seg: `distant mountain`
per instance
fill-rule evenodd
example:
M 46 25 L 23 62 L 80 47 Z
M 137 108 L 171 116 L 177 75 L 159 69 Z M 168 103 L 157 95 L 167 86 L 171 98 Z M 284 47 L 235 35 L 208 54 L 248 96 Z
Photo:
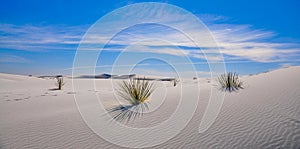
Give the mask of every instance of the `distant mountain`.
M 117 75 L 105 74 L 102 74 L 98 75 L 83 75 L 75 78 L 86 78 L 91 79 L 89 78 L 102 79 L 128 79 L 136 76 L 135 74 L 127 75 Z
M 47 79 L 51 79 L 59 77 L 63 77 L 63 75 L 46 75 L 48 76 L 45 75 L 43 76 L 37 76 L 37 78 Z M 32 76 L 32 75 L 31 74 L 31 76 Z
M 160 81 L 173 81 L 176 79 L 174 78 L 165 78 L 149 77 L 137 77 L 137 75 L 136 74 L 124 75 L 115 75 L 107 74 L 103 73 L 105 74 L 93 75 L 84 75 L 77 77 L 74 78 L 90 79 L 128 79 L 133 78 L 139 80 L 147 80 L 151 81 L 155 80 Z
M 136 74 L 132 74 L 130 75 L 124 75 L 114 76 L 111 78 L 116 79 L 127 79 L 132 78 L 136 76 Z
M 108 74 L 99 74 L 101 75 L 97 75 L 93 78 L 100 79 L 108 79 L 112 77 L 112 75 Z

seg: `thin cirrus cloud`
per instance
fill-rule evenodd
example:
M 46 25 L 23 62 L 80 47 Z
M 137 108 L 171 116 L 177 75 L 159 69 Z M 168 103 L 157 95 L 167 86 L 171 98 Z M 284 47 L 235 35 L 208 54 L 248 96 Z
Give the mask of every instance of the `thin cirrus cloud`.
M 226 61 L 241 60 L 249 60 L 259 62 L 288 61 L 292 59 L 297 59 L 300 55 L 299 45 L 295 43 L 272 42 L 270 39 L 276 38 L 276 33 L 257 29 L 253 29 L 250 25 L 246 25 L 219 23 L 221 21 L 226 22 L 226 17 L 211 15 L 200 16 L 200 18 L 206 23 L 217 43 L 219 50 L 211 50 L 211 48 L 216 48 L 216 45 L 211 45 L 204 42 L 197 46 L 182 34 L 171 29 L 168 29 L 157 26 L 146 25 L 137 27 L 123 31 L 113 39 L 109 41 L 111 46 L 106 46 L 105 50 L 112 50 L 121 51 L 128 46 L 128 43 L 133 43 L 140 47 L 133 50 L 127 50 L 127 52 L 141 52 L 160 53 L 178 56 L 187 56 L 200 59 L 207 59 L 203 53 L 214 53 L 221 52 L 224 56 Z M 76 50 L 85 32 L 88 28 L 88 25 L 76 26 L 41 26 L 25 25 L 21 26 L 10 24 L 0 24 L 0 31 L 1 35 L 0 40 L 0 48 L 5 49 L 9 49 L 31 51 L 64 50 Z M 95 35 L 90 35 L 86 42 L 95 48 L 93 49 L 98 49 L 97 46 L 106 44 L 106 38 Z M 200 34 L 202 33 L 190 24 L 182 23 L 185 25 L 190 25 L 190 29 L 189 33 L 196 34 Z M 151 39 L 160 39 L 165 41 L 156 40 L 151 42 Z M 140 40 L 142 39 L 150 39 L 148 40 Z
M 33 61 L 28 59 L 27 59 L 23 57 L 9 54 L 1 54 L 0 57 L 0 62 L 11 63 L 30 63 Z
M 1 32 L 0 41 L 0 48 L 5 49 L 21 50 L 28 51 L 35 51 L 56 50 L 60 49 L 67 50 L 74 50 L 80 40 L 80 39 L 84 32 L 87 28 L 87 26 L 42 26 L 25 25 L 19 26 L 21 25 L 5 24 L 0 24 L 0 34 Z
M 245 25 L 239 25 L 221 24 L 219 25 L 213 25 L 211 26 L 213 34 L 218 42 L 218 44 L 222 49 L 221 51 L 223 54 L 230 55 L 255 61 L 261 62 L 284 61 L 289 59 L 293 57 L 298 57 L 300 53 L 300 45 L 295 43 L 284 43 L 267 41 L 275 37 L 275 33 L 267 31 L 251 29 L 251 26 Z

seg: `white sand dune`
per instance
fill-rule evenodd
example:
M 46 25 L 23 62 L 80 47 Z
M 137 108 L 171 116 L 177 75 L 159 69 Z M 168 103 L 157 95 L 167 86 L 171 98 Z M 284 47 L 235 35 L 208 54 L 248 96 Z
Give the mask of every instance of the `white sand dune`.
M 285 68 L 266 73 L 250 76 L 245 76 L 241 78 L 245 83 L 245 89 L 238 91 L 240 92 L 227 93 L 221 110 L 216 120 L 210 128 L 202 134 L 198 132 L 200 122 L 210 97 L 210 88 L 213 83 L 209 83 L 206 79 L 199 79 L 201 87 L 201 94 L 198 107 L 195 114 L 185 129 L 182 130 L 177 136 L 166 142 L 153 148 L 256 148 L 291 148 L 296 149 L 300 148 L 300 66 L 295 67 Z M 56 80 L 6 74 L 0 74 L 0 148 L 120 148 L 120 146 L 115 145 L 106 141 L 94 133 L 84 122 L 78 110 L 74 99 L 74 95 L 87 94 L 97 94 L 105 105 L 110 106 L 115 104 L 113 93 L 111 89 L 111 80 L 96 80 L 96 90 L 83 90 L 79 92 L 73 92 L 72 87 L 72 80 L 66 79 L 66 84 L 61 91 L 51 89 L 55 88 L 54 84 Z M 153 126 L 167 119 L 174 111 L 178 102 L 179 92 L 180 87 L 173 87 L 171 82 L 161 82 L 161 86 L 166 86 L 167 92 L 166 98 L 161 107 L 145 115 L 140 119 L 129 122 L 128 125 L 136 127 L 146 127 Z M 186 88 L 195 88 L 196 84 L 195 80 L 183 80 L 179 84 Z M 85 106 L 92 106 L 88 99 Z M 135 134 L 121 134 L 129 137 Z M 183 97 L 183 100 L 188 100 L 189 97 Z M 87 79 L 81 79 L 83 84 Z

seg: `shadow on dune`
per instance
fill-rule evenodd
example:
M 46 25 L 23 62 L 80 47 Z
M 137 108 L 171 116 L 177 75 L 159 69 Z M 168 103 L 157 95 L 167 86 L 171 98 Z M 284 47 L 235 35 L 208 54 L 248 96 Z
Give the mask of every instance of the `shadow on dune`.
M 128 123 L 130 120 L 134 120 L 134 119 L 139 117 L 143 115 L 144 111 L 148 110 L 149 109 L 147 103 L 139 103 L 141 104 L 131 105 L 125 105 L 127 106 L 122 105 L 116 106 L 106 110 L 112 115 L 113 119 L 117 120 L 118 121 L 122 121 L 126 120 Z
M 57 88 L 54 88 L 50 89 L 47 90 L 51 91 L 56 91 L 60 89 Z

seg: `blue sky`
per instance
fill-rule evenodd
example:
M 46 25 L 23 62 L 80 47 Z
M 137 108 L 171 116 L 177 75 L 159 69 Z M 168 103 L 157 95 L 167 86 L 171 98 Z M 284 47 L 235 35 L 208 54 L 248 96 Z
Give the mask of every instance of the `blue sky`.
M 53 0 L 49 1 L 33 0 L 24 1 L 20 0 L 2 0 L 0 8 L 0 72 L 8 73 L 27 74 L 56 74 L 63 73 L 70 74 L 75 53 L 81 39 L 89 27 L 106 14 L 116 9 L 129 4 L 148 1 L 127 1 L 108 0 L 99 1 Z M 171 0 L 155 1 L 176 5 L 189 11 L 201 19 L 212 32 L 224 56 L 227 71 L 236 71 L 242 74 L 258 73 L 286 66 L 300 64 L 300 29 L 299 8 L 300 2 L 296 0 L 288 0 L 284 1 L 274 0 L 254 0 L 250 1 L 236 0 L 229 1 L 211 0 L 188 1 Z M 200 54 L 196 52 L 201 50 L 194 47 L 187 42 L 179 41 L 180 36 L 175 35 L 176 31 L 165 27 L 153 24 L 145 24 L 132 27 L 119 33 L 111 43 L 106 46 L 106 50 L 102 54 L 102 59 L 97 62 L 97 73 L 110 72 L 111 68 L 105 66 L 112 65 L 115 59 L 122 49 L 126 48 L 128 43 L 135 39 L 146 38 L 146 36 L 151 36 L 156 37 L 163 36 L 168 39 L 178 40 L 176 47 L 183 49 L 195 65 L 197 73 L 205 75 L 210 70 Z M 154 53 L 164 55 L 166 59 L 170 59 L 182 56 L 175 51 L 173 45 L 158 45 L 154 42 L 149 41 L 141 48 L 146 48 L 141 52 Z M 148 73 L 152 75 L 170 75 L 171 68 L 156 60 L 148 60 L 143 62 L 146 66 L 140 65 L 138 73 Z M 138 54 L 131 51 L 128 56 L 133 58 Z M 121 63 L 130 64 L 130 60 Z M 158 53 L 156 49 L 160 49 Z

